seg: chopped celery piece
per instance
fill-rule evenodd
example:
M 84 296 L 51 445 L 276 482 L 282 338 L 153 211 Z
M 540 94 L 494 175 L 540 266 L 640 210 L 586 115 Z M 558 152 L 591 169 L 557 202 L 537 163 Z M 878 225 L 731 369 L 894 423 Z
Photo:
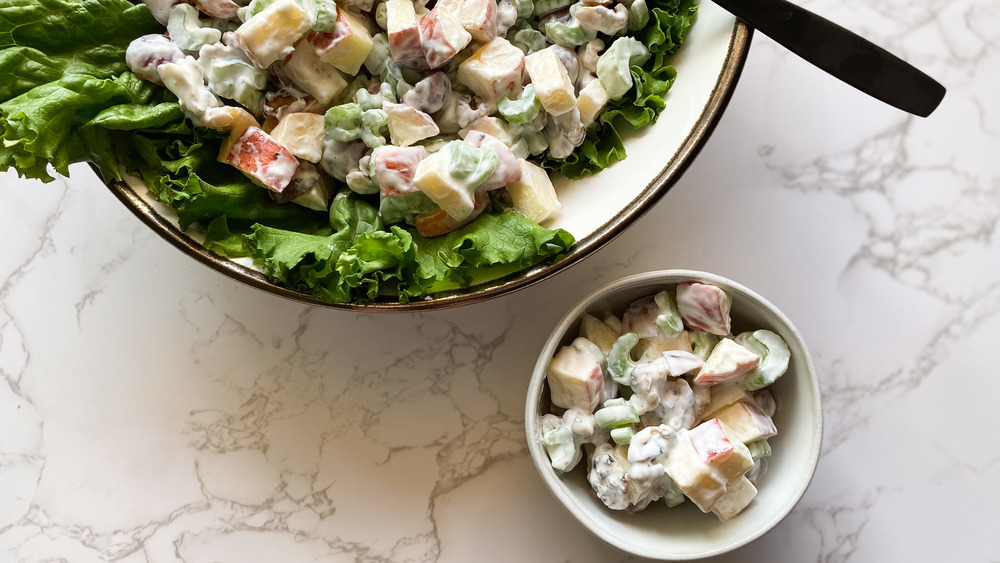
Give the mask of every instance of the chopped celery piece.
M 612 377 L 617 383 L 627 386 L 630 385 L 631 373 L 637 363 L 631 357 L 631 350 L 635 347 L 639 340 L 638 334 L 632 333 L 626 333 L 619 337 L 613 345 L 608 355 L 608 370 Z
M 199 19 L 199 11 L 194 7 L 188 4 L 177 4 L 171 9 L 168 20 L 167 29 L 171 40 L 179 46 L 183 51 L 199 51 L 202 46 L 217 43 L 222 39 L 222 31 L 211 26 Z
M 768 440 L 764 438 L 747 443 L 746 445 L 750 452 L 753 459 L 757 459 L 771 456 L 772 452 Z
M 358 139 L 361 135 L 361 126 L 362 110 L 359 104 L 355 103 L 345 103 L 331 108 L 326 112 L 324 122 L 324 128 L 327 135 L 334 140 L 342 142 L 346 142 Z
M 629 427 L 615 428 L 610 431 L 611 439 L 617 444 L 622 445 L 626 445 L 630 444 L 632 439 L 635 435 L 635 431 L 632 426 L 627 426 Z
M 628 13 L 628 31 L 636 31 L 645 27 L 649 20 L 649 11 L 645 0 L 633 0 Z
M 315 4 L 314 22 L 312 29 L 319 32 L 331 32 L 335 28 L 337 17 L 337 6 L 334 0 L 312 0 Z
M 518 21 L 529 17 L 533 14 L 535 9 L 533 0 L 513 0 L 516 9 Z
M 385 111 L 381 109 L 368 109 L 362 113 L 361 118 L 360 139 L 370 148 L 376 148 L 386 144 L 386 139 L 382 129 L 387 129 L 388 117 Z
M 712 351 L 722 338 L 720 336 L 700 331 L 691 330 L 689 333 L 691 340 L 694 354 L 704 361 L 707 360 Z
M 373 109 L 382 109 L 384 99 L 388 99 L 395 103 L 395 98 L 391 86 L 386 83 L 381 83 L 379 92 L 373 93 L 364 88 L 357 90 L 354 97 L 355 101 L 363 111 Z
M 617 406 L 621 406 L 626 404 L 626 399 L 619 397 L 617 398 L 610 399 L 604 402 L 603 406 L 606 407 Z
M 365 68 L 373 75 L 382 76 L 386 67 L 386 63 L 391 60 L 390 49 L 388 39 L 386 33 L 379 33 L 372 36 L 373 46 L 364 63 Z
M 545 34 L 553 43 L 569 47 L 573 47 L 582 45 L 596 38 L 597 32 L 583 27 L 574 15 L 581 4 L 577 3 L 570 8 L 569 19 L 565 21 L 555 20 L 550 21 L 545 24 Z
M 787 370 L 790 358 L 790 352 L 784 340 L 774 332 L 764 329 L 755 331 L 741 342 L 748 349 L 761 357 L 759 365 L 743 377 L 742 384 L 745 388 L 752 391 L 768 386 L 782 376 Z
M 540 16 L 562 9 L 574 3 L 574 0 L 534 0 L 534 14 Z
M 639 423 L 639 417 L 633 405 L 626 403 L 626 404 L 607 407 L 598 410 L 594 413 L 595 419 L 595 423 L 604 429 L 620 428 Z
M 631 66 L 644 64 L 651 54 L 641 42 L 631 37 L 619 37 L 612 44 L 599 58 L 596 67 L 597 76 L 608 95 L 610 99 L 617 99 L 624 95 L 632 86 Z
M 252 0 L 248 5 L 242 7 L 237 10 L 237 16 L 241 21 L 245 22 L 258 13 L 262 11 L 278 0 Z
M 509 34 L 511 44 L 519 48 L 527 55 L 545 48 L 547 44 L 544 33 L 529 27 L 523 29 L 519 29 L 511 35 Z
M 684 329 L 683 321 L 678 311 L 677 306 L 675 301 L 668 291 L 664 290 L 655 295 L 654 300 L 661 313 L 657 316 L 655 323 L 661 335 L 666 338 L 673 338 L 679 335 Z
M 566 471 L 572 468 L 579 459 L 578 452 L 572 433 L 568 428 L 560 427 L 549 431 L 542 437 L 541 442 L 549 456 L 553 468 L 559 471 Z
M 538 116 L 541 104 L 535 94 L 534 84 L 529 84 L 523 88 L 519 98 L 513 99 L 505 98 L 499 102 L 498 107 L 499 113 L 510 123 L 522 124 L 529 123 L 535 120 Z
M 472 188 L 478 186 L 484 182 L 495 172 L 499 164 L 499 158 L 494 149 L 487 147 L 477 148 L 463 141 L 454 141 L 449 144 L 450 159 L 448 161 L 448 171 L 451 176 L 462 179 Z

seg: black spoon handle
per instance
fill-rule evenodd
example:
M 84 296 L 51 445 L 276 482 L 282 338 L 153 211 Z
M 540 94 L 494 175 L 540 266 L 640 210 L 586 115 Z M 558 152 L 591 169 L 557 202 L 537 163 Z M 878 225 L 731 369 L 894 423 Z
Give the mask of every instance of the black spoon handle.
M 859 90 L 892 106 L 925 118 L 939 105 L 946 91 L 942 85 L 916 68 L 878 46 L 842 27 L 785 0 L 714 0 L 718 5 L 807 61 Z

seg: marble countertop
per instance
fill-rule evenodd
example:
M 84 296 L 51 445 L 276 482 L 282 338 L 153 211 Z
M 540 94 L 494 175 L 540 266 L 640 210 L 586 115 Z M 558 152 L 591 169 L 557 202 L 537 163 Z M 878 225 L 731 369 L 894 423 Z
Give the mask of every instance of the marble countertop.
M 950 89 L 941 107 L 925 120 L 883 106 L 822 73 L 757 35 L 732 103 L 698 159 L 666 198 L 627 232 L 585 261 L 536 286 L 478 305 L 424 314 L 368 315 L 304 306 L 244 286 L 191 260 L 141 225 L 83 166 L 48 186 L 0 173 L 0 457 L 0 562 L 69 562 L 552 561 L 595 562 L 635 560 L 585 533 L 544 488 L 527 455 L 522 429 L 525 386 L 546 334 L 569 306 L 595 287 L 625 274 L 672 267 L 707 270 L 739 281 L 771 299 L 797 324 L 811 348 L 822 383 L 826 425 L 821 460 L 811 486 L 791 515 L 760 540 L 718 559 L 835 562 L 934 561 L 1000 561 L 1000 450 L 995 433 L 1000 380 L 988 355 L 1000 337 L 1000 3 L 989 0 L 810 1 L 804 5 L 871 38 L 926 70 Z

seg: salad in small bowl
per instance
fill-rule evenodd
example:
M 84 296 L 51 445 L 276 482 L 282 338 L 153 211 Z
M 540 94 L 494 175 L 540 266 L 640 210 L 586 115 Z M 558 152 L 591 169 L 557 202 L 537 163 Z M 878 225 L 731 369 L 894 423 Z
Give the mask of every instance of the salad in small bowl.
M 618 234 L 674 183 L 712 130 L 738 78 L 750 32 L 712 4 L 698 5 L 695 0 L 238 0 L 148 0 L 142 5 L 123 0 L 45 0 L 0 6 L 0 46 L 0 98 L 0 168 L 47 180 L 50 167 L 65 175 L 71 162 L 89 161 L 123 202 L 158 233 L 196 258 L 240 280 L 287 297 L 348 308 L 401 309 L 440 307 L 484 299 L 530 284 L 578 260 Z M 611 166 L 631 153 L 627 165 Z

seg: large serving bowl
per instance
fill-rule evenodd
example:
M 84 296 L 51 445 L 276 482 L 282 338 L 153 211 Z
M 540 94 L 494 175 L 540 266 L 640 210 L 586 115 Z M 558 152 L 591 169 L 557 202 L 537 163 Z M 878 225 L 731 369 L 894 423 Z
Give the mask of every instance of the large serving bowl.
M 140 181 L 112 182 L 107 186 L 131 210 L 158 234 L 195 259 L 237 280 L 277 295 L 308 303 L 348 309 L 373 310 L 411 310 L 441 308 L 478 302 L 516 290 L 537 282 L 582 259 L 614 238 L 651 207 L 677 181 L 705 143 L 722 113 L 734 89 L 748 51 L 751 32 L 746 26 L 711 2 L 703 2 L 685 44 L 672 60 L 679 76 L 666 97 L 666 107 L 656 123 L 624 139 L 628 158 L 593 177 L 572 181 L 560 178 L 555 184 L 563 207 L 560 214 L 544 226 L 568 230 L 577 240 L 570 251 L 555 261 L 538 265 L 499 279 L 485 281 L 468 288 L 402 304 L 389 297 L 368 305 L 349 303 L 331 304 L 274 284 L 248 260 L 228 260 L 205 249 L 198 233 L 180 231 L 175 211 L 153 199 Z
M 530 455 L 544 483 L 563 507 L 588 530 L 611 545 L 640 556 L 666 560 L 696 559 L 720 554 L 748 543 L 770 530 L 788 514 L 806 491 L 818 462 L 822 435 L 822 413 L 818 379 L 805 343 L 789 319 L 767 300 L 735 282 L 708 273 L 686 270 L 668 270 L 643 273 L 618 280 L 590 294 L 567 313 L 555 328 L 540 354 L 532 375 L 526 397 L 525 424 Z M 584 460 L 571 472 L 560 474 L 553 469 L 539 439 L 539 417 L 549 411 L 549 394 L 545 374 L 549 362 L 559 348 L 569 344 L 579 333 L 580 317 L 586 312 L 623 311 L 629 303 L 684 281 L 694 281 L 715 285 L 725 290 L 732 299 L 732 330 L 734 334 L 747 330 L 768 329 L 780 335 L 788 345 L 792 357 L 787 372 L 768 388 L 776 399 L 777 408 L 773 419 L 779 435 L 768 439 L 774 454 L 766 459 L 766 470 L 757 482 L 758 494 L 746 509 L 731 520 L 720 522 L 715 515 L 702 513 L 689 501 L 671 509 L 660 501 L 635 514 L 609 510 L 596 496 L 586 478 Z

